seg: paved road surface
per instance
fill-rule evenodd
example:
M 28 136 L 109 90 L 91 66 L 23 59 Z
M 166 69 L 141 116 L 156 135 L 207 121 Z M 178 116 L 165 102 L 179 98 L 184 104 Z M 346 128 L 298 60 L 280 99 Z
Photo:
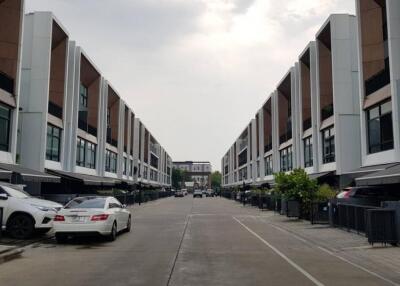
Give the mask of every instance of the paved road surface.
M 99 240 L 76 241 L 66 245 L 58 245 L 51 240 L 27 249 L 22 258 L 0 265 L 0 285 L 14 286 L 81 285 L 85 286 L 96 285 L 147 285 L 151 286 L 164 285 L 188 286 L 201 285 L 312 285 L 398 285 L 376 274 L 347 263 L 328 251 L 264 222 L 265 217 L 275 215 L 270 212 L 261 212 L 252 208 L 245 208 L 234 202 L 221 198 L 199 198 L 186 197 L 164 199 L 134 208 L 134 227 L 131 233 L 121 234 L 115 242 L 110 243 Z

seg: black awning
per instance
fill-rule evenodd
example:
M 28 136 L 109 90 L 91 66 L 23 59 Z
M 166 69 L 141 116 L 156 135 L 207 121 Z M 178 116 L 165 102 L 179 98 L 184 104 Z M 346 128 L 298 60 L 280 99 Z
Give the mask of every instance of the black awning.
M 392 184 L 399 184 L 400 182 L 400 164 L 397 163 L 387 168 L 380 171 L 374 172 L 361 177 L 355 179 L 357 187 L 358 186 L 379 185 Z
M 12 177 L 12 171 L 0 169 L 0 180 L 5 180 L 10 181 Z
M 63 178 L 69 180 L 76 181 L 80 182 L 85 185 L 98 186 L 113 186 L 121 182 L 120 180 L 112 178 L 96 176 L 78 173 L 75 173 L 63 171 L 48 169 L 47 170 L 48 173 L 58 175 Z
M 397 165 L 397 163 L 391 163 L 387 164 L 384 164 L 368 166 L 361 167 L 356 169 L 349 172 L 346 172 L 345 175 L 349 176 L 354 179 L 361 177 L 377 172 L 384 170 L 393 166 Z
M 0 173 L 6 174 L 7 172 L 21 177 L 24 181 L 29 182 L 44 182 L 57 183 L 61 182 L 59 177 L 35 170 L 26 168 L 19 165 L 0 163 Z
M 334 175 L 334 172 L 332 171 L 326 171 L 328 172 L 323 172 L 310 174 L 308 175 L 310 179 L 316 180 L 330 175 Z

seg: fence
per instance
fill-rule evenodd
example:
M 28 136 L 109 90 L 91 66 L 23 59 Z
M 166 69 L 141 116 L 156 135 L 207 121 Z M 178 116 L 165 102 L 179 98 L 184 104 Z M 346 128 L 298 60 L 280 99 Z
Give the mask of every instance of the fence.
M 310 213 L 310 220 L 311 224 L 328 224 L 329 222 L 329 202 L 315 202 L 311 204 Z

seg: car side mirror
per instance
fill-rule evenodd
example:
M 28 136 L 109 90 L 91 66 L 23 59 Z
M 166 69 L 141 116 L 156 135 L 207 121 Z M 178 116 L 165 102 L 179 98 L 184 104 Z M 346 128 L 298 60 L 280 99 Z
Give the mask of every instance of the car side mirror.
M 0 196 L 0 200 L 8 200 L 8 195 L 3 193 L 1 193 Z

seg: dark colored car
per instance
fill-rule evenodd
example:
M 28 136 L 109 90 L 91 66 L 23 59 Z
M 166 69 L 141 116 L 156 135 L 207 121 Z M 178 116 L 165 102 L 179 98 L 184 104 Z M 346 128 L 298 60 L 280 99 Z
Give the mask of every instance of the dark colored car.
M 383 201 L 396 201 L 400 200 L 400 191 L 394 188 L 386 186 L 366 186 L 364 187 L 348 187 L 344 189 L 336 196 L 339 202 L 346 202 L 354 204 L 373 205 L 379 205 Z

